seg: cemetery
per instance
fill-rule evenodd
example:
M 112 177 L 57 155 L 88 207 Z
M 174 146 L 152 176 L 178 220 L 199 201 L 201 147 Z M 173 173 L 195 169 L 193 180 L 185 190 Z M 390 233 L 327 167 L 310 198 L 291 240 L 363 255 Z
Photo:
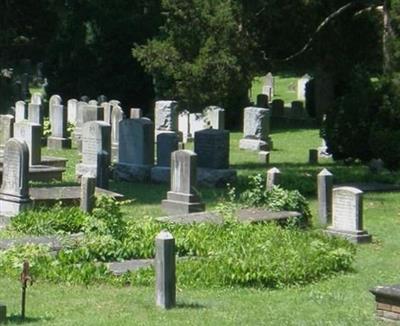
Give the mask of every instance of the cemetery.
M 84 12 L 67 2 L 58 6 L 47 0 L 37 0 L 41 21 L 29 21 L 33 28 L 7 29 L 0 19 L 0 35 L 10 42 L 10 49 L 0 53 L 0 324 L 64 325 L 182 325 L 383 325 L 389 322 L 400 322 L 399 230 L 400 178 L 398 64 L 397 60 L 399 1 L 332 3 L 322 8 L 317 0 L 294 2 L 281 7 L 262 0 L 247 5 L 224 0 L 216 2 L 194 1 L 191 5 L 177 0 L 135 4 L 122 0 L 113 7 L 94 1 L 86 4 L 94 13 L 92 18 L 78 16 Z M 330 42 L 340 33 L 343 47 L 332 49 Z M 34 7 L 15 4 L 24 16 Z M 296 28 L 305 34 L 295 41 L 290 33 Z M 16 20 L 6 3 L 0 9 Z M 43 22 L 52 15 L 59 19 L 50 19 L 45 33 Z M 278 21 L 279 15 L 289 15 L 287 22 Z M 75 29 L 83 20 L 86 31 Z M 369 36 L 370 47 L 360 41 Z M 311 21 L 304 25 L 302 14 Z M 375 57 L 365 55 L 370 50 Z

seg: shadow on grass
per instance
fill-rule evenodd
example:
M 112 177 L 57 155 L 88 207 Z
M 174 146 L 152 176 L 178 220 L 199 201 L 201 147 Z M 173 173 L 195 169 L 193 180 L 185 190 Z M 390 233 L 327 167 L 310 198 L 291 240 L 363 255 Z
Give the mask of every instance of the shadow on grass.
M 52 320 L 54 318 L 44 317 L 46 318 L 40 317 L 24 317 L 26 318 L 22 319 L 21 315 L 9 315 L 11 316 L 7 317 L 7 321 L 8 323 L 17 324 L 26 324 L 40 322 L 44 322 L 44 321 L 48 322 Z
M 179 302 L 176 304 L 176 308 L 181 309 L 205 309 L 206 307 L 207 306 L 198 303 L 188 302 Z

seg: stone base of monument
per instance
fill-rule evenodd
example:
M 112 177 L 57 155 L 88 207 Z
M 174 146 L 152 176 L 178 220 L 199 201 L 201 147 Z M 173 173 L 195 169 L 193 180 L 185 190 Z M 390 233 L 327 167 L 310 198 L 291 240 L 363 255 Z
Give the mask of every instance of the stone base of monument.
M 62 181 L 62 174 L 65 172 L 65 168 L 59 167 L 54 167 L 42 165 L 35 165 L 29 167 L 29 180 L 32 181 L 41 181 L 46 182 L 54 180 L 58 181 Z M 2 167 L 0 165 L 0 182 L 2 181 L 2 177 L 3 171 Z
M 12 217 L 23 211 L 28 209 L 31 208 L 32 203 L 30 199 L 31 198 L 23 198 L 5 194 L 0 194 L 0 215 L 3 216 L 8 217 Z
M 400 322 L 400 285 L 390 285 L 388 286 L 377 286 L 369 291 L 375 296 L 376 306 L 376 316 L 380 319 L 387 321 L 395 321 Z
M 194 195 L 183 194 L 170 191 L 167 194 L 167 199 L 162 200 L 161 206 L 163 210 L 167 213 L 171 215 L 182 214 L 187 214 L 197 212 L 201 212 L 205 211 L 205 205 L 199 201 L 199 199 Z
M 41 158 L 41 162 L 40 166 L 56 167 L 65 168 L 68 160 L 66 158 L 47 156 L 42 156 Z M 3 164 L 3 159 L 0 155 L 0 168 Z
M 51 136 L 47 138 L 47 148 L 51 150 L 59 150 L 67 148 L 71 148 L 71 140 L 67 138 L 63 138 L 53 137 Z
M 170 167 L 160 166 L 156 166 L 151 169 L 151 181 L 155 183 L 169 183 L 170 181 Z
M 259 151 L 265 151 L 272 150 L 272 148 L 270 148 L 270 144 L 266 141 L 255 139 L 242 138 L 239 142 L 239 148 L 244 150 Z
M 225 187 L 227 183 L 231 183 L 235 182 L 237 178 L 237 174 L 236 170 L 232 169 L 217 169 L 197 168 L 197 181 L 199 185 L 211 187 Z
M 131 182 L 141 182 L 150 180 L 152 166 L 148 165 L 134 165 L 121 163 L 117 163 L 115 167 L 113 172 L 113 176 L 115 180 L 121 180 Z
M 327 234 L 334 236 L 339 236 L 344 238 L 354 243 L 370 243 L 372 240 L 372 235 L 368 234 L 368 232 L 364 230 L 356 231 L 350 231 L 338 230 L 331 227 L 328 227 L 326 231 Z

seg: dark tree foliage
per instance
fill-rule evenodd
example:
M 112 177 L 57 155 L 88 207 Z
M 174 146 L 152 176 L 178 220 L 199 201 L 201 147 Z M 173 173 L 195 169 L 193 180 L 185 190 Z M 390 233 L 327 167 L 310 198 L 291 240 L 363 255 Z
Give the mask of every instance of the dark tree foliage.
M 160 21 L 160 8 L 157 0 L 138 1 L 124 0 L 70 0 L 57 3 L 56 11 L 58 18 L 58 22 L 53 39 L 47 52 L 45 68 L 49 79 L 48 94 L 58 93 L 66 98 L 77 97 L 84 95 L 94 98 L 101 94 L 105 94 L 109 99 L 115 98 L 122 101 L 124 107 L 129 106 L 148 107 L 153 95 L 151 78 L 146 75 L 138 63 L 132 59 L 131 50 L 134 43 L 142 44 L 156 32 Z

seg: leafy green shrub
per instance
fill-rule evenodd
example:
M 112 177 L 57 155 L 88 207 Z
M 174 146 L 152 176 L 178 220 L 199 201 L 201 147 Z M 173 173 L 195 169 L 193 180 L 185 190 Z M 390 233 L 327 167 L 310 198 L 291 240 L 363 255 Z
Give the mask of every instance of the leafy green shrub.
M 18 232 L 35 235 L 40 235 L 62 233 L 75 233 L 83 231 L 84 223 L 87 215 L 81 211 L 78 207 L 63 207 L 60 203 L 49 209 L 50 208 L 45 208 L 23 211 L 11 220 L 11 224 L 10 228 Z

